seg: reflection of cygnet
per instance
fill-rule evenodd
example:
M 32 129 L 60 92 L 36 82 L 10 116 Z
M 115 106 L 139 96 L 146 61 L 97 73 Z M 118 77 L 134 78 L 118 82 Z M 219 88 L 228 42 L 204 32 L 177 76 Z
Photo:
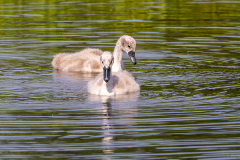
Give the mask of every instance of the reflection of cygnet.
M 134 92 L 138 92 L 140 89 L 139 85 L 136 82 L 134 78 L 131 74 L 124 70 L 125 71 L 115 72 L 111 73 L 111 68 L 114 62 L 114 58 L 110 52 L 105 52 L 101 55 L 100 59 L 103 69 L 103 73 L 98 75 L 94 80 L 89 81 L 88 86 L 88 92 L 92 94 L 103 95 L 111 95 L 124 94 Z

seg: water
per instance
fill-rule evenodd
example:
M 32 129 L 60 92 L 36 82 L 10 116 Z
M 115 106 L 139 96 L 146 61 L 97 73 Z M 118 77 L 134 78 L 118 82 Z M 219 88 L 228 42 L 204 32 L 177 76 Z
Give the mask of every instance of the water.
M 183 0 L 163 1 L 96 1 L 92 0 L 86 1 L 18 1 L 11 0 L 6 2 L 1 2 L 0 9 L 0 53 L 0 86 L 1 90 L 0 99 L 0 159 L 240 159 L 240 138 L 240 95 L 240 46 L 240 1 Z M 113 51 L 116 42 L 119 37 L 126 34 L 131 35 L 136 39 L 137 45 L 136 56 L 139 64 L 133 66 L 126 54 L 123 59 L 126 69 L 132 73 L 141 87 L 141 93 L 121 96 L 114 98 L 94 96 L 87 93 L 86 83 L 97 74 L 69 73 L 63 73 L 52 69 L 51 62 L 53 55 L 64 52 L 71 53 L 89 47 L 99 48 L 103 50 Z

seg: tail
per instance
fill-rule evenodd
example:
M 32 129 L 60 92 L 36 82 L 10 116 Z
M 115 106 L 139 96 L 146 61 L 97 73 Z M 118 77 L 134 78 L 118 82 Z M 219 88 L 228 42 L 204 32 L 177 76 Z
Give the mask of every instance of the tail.
M 59 54 L 55 55 L 52 62 L 51 62 L 54 69 L 61 69 L 61 65 L 63 58 L 68 54 L 64 53 Z

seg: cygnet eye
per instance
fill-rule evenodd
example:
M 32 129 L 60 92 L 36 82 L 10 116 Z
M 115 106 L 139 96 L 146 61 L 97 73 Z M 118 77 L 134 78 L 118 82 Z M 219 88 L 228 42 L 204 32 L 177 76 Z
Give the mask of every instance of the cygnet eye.
M 130 45 L 127 46 L 130 48 Z

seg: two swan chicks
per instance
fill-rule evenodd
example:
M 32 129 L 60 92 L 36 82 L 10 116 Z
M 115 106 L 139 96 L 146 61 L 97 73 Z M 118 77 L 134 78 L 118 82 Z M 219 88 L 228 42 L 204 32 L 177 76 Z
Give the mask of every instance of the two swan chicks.
M 68 72 L 71 71 L 80 72 L 78 71 L 85 72 L 101 72 L 102 70 L 101 63 L 100 65 L 99 59 L 103 52 L 99 49 L 88 48 L 79 52 L 73 53 L 75 54 L 62 53 L 55 55 L 52 64 L 54 68 L 60 70 Z M 130 36 L 126 35 L 122 35 L 118 40 L 115 46 L 113 54 L 115 61 L 113 65 L 112 70 L 113 72 L 117 72 L 123 70 L 122 56 L 123 52 L 126 52 L 129 56 L 131 60 L 134 65 L 137 63 L 136 60 L 135 56 L 136 42 L 134 38 Z
M 127 35 L 122 35 L 118 40 L 115 46 L 114 50 L 113 55 L 109 52 L 104 52 L 98 49 L 87 48 L 79 52 L 73 53 L 75 54 L 62 53 L 55 55 L 52 64 L 55 69 L 68 72 L 73 72 L 71 71 L 80 72 L 78 71 L 91 73 L 94 72 L 104 72 L 98 76 L 93 80 L 88 83 L 88 89 L 89 93 L 100 95 L 108 95 L 123 94 L 131 92 L 136 92 L 140 90 L 139 85 L 135 81 L 133 77 L 128 72 L 123 70 L 124 69 L 122 61 L 122 55 L 125 51 L 129 56 L 134 66 L 137 62 L 135 56 L 136 42 L 134 38 Z
M 100 62 L 102 66 L 103 70 L 103 73 L 99 74 L 96 78 L 88 82 L 88 92 L 92 94 L 101 95 L 114 95 L 123 94 L 140 91 L 140 86 L 136 82 L 133 76 L 125 70 L 124 70 L 117 72 L 113 72 L 111 71 L 112 67 L 114 64 L 114 59 L 113 55 L 109 52 L 105 51 L 100 57 Z

